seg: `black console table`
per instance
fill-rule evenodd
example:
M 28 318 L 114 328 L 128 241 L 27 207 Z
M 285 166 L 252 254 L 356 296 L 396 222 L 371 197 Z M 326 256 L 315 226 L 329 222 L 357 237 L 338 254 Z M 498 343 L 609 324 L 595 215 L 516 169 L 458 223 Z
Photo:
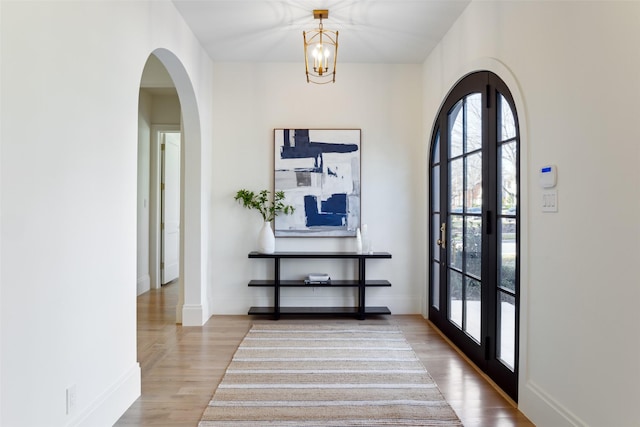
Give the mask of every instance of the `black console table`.
M 349 252 L 277 252 L 270 254 L 255 252 L 250 252 L 248 258 L 274 259 L 274 280 L 251 280 L 248 286 L 263 287 L 274 287 L 274 305 L 270 307 L 251 307 L 248 313 L 250 315 L 270 315 L 277 319 L 282 315 L 292 314 L 299 315 L 348 315 L 355 316 L 360 319 L 364 319 L 366 315 L 386 315 L 391 313 L 387 307 L 367 307 L 365 303 L 365 291 L 367 287 L 387 287 L 392 285 L 386 280 L 365 280 L 366 260 L 391 258 L 391 254 L 386 252 L 363 253 Z M 305 284 L 304 280 L 280 280 L 280 263 L 281 259 L 347 259 L 358 260 L 358 280 L 332 280 L 327 284 Z M 280 289 L 287 287 L 321 287 L 353 287 L 358 288 L 358 307 L 280 307 Z

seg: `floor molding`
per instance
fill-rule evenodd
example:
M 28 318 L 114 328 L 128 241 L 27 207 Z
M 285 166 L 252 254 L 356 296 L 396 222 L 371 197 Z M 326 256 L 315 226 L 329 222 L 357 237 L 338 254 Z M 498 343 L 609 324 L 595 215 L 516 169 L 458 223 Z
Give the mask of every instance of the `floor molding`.
M 141 372 L 139 363 L 135 363 L 128 372 L 121 376 L 116 382 L 97 398 L 82 412 L 75 417 L 68 425 L 71 427 L 89 427 L 112 426 L 121 416 L 136 400 L 141 394 Z

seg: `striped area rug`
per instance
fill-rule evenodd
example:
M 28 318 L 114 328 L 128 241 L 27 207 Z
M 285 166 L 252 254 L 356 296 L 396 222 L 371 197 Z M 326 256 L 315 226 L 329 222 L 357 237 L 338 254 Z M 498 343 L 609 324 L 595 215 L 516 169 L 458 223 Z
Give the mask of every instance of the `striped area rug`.
M 396 327 L 385 325 L 311 325 L 259 324 L 253 326 L 240 345 L 201 420 L 199 427 L 255 427 L 272 426 L 301 427 L 324 426 L 462 426 L 461 422 L 447 402 L 403 335 Z

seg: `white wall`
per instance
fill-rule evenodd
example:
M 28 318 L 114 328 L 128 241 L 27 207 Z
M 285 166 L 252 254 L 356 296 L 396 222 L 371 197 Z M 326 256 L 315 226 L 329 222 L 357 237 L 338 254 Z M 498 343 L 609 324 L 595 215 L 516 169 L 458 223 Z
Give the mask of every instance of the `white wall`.
M 367 290 L 367 303 L 371 305 L 388 305 L 393 313 L 420 313 L 424 282 L 424 217 L 423 136 L 421 132 L 421 65 L 340 65 L 335 84 L 315 85 L 306 83 L 303 64 L 249 64 L 215 63 L 215 73 L 213 127 L 214 131 L 213 178 L 215 185 L 212 196 L 214 251 L 211 257 L 214 272 L 211 304 L 215 313 L 243 314 L 253 305 L 271 304 L 272 289 L 247 287 L 248 280 L 255 278 L 268 278 L 272 273 L 272 261 L 247 259 L 248 252 L 256 249 L 256 239 L 262 220 L 258 212 L 246 210 L 232 199 L 239 188 L 257 190 L 273 188 L 274 128 L 361 128 L 362 222 L 368 224 L 375 250 L 392 252 L 393 259 L 367 262 L 367 277 L 391 280 L 393 287 Z M 297 294 L 290 289 L 282 292 L 282 305 L 317 305 L 353 303 L 353 290 L 333 289 L 306 290 Z M 355 238 L 277 238 L 276 250 L 355 250 Z M 333 277 L 354 275 L 353 266 L 343 261 L 322 262 L 283 261 L 283 277 L 294 277 L 320 269 L 331 273 Z
M 179 99 L 177 95 L 153 95 L 152 102 L 153 100 L 152 113 L 152 124 L 157 125 L 173 125 L 180 126 L 180 118 L 181 112 Z
M 522 122 L 524 183 L 523 194 L 523 250 L 520 407 L 538 426 L 600 425 L 631 426 L 640 423 L 636 408 L 640 393 L 638 306 L 640 297 L 636 267 L 640 257 L 638 242 L 640 238 L 638 183 L 640 179 L 640 130 L 637 119 L 640 90 L 640 57 L 637 53 L 637 42 L 640 38 L 640 2 L 501 2 L 477 1 L 472 3 L 424 64 L 424 118 L 426 134 L 446 93 L 461 76 L 480 67 L 498 72 L 517 94 L 518 112 Z M 541 191 L 537 184 L 537 167 L 552 163 L 558 166 L 559 213 L 541 213 Z
M 197 148 L 210 153 L 211 63 L 171 3 L 166 1 L 106 2 L 43 2 L 2 1 L 0 35 L 2 40 L 1 89 L 2 120 L 0 177 L 2 201 L 1 231 L 1 321 L 0 344 L 2 350 L 0 392 L 2 396 L 0 425 L 13 426 L 111 425 L 140 393 L 140 374 L 136 352 L 136 185 L 139 87 L 143 67 L 151 52 L 160 47 L 176 54 L 184 72 L 181 85 L 192 89 L 200 116 L 190 117 L 190 124 L 199 122 Z M 77 406 L 73 414 L 65 415 L 65 389 L 76 384 Z M 197 213 L 190 216 L 192 229 L 202 230 L 200 218 L 209 216 L 196 199 Z M 196 163 L 189 178 L 198 192 L 210 185 L 198 183 L 202 169 Z M 204 292 L 199 289 L 191 294 L 191 306 L 206 312 L 198 303 Z M 194 262 L 197 276 L 208 274 L 196 255 Z M 196 245 L 206 247 L 206 237 Z M 200 152 L 189 155 L 200 158 Z
M 2 323 L 4 317 L 2 311 L 2 273 L 2 245 L 0 241 L 0 331 L 2 331 Z M 0 150 L 0 225 L 2 220 L 2 202 L 3 198 L 2 191 L 3 186 L 2 185 L 2 150 Z M 4 103 L 2 101 L 0 96 L 0 147 L 3 139 L 3 121 L 4 121 L 2 112 Z M 3 377 L 3 368 L 4 364 L 2 359 L 3 351 L 3 344 L 0 336 L 0 384 Z M 3 34 L 0 30 L 0 57 L 1 59 L 4 49 Z M 2 93 L 4 83 L 2 67 L 0 65 L 0 93 Z M 2 22 L 3 9 L 0 3 L 0 22 Z M 0 403 L 0 421 L 3 415 L 2 406 Z M 2 402 L 2 387 L 0 387 L 0 402 Z M 0 237 L 1 235 L 1 228 L 0 230 Z

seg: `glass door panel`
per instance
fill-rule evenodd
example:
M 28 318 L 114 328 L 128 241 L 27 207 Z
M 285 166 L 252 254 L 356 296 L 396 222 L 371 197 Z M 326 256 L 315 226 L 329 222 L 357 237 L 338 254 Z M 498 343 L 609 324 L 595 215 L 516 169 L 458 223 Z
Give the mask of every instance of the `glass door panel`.
M 453 270 L 449 270 L 449 287 L 448 291 L 449 299 L 449 304 L 448 308 L 449 314 L 449 320 L 459 328 L 463 328 L 463 307 L 462 303 L 463 297 L 463 285 L 462 287 L 463 275 Z
M 466 124 L 465 128 L 466 132 L 466 148 L 465 152 L 471 152 L 482 148 L 482 97 L 480 93 L 475 93 L 466 97 L 465 102 L 465 113 Z
M 503 94 L 498 94 L 499 119 L 500 125 L 498 128 L 498 140 L 503 141 L 517 137 L 517 131 L 514 114 L 508 102 L 505 98 Z
M 496 356 L 509 370 L 514 371 L 515 361 L 515 327 L 516 323 L 515 308 L 515 297 L 504 292 L 500 291 L 498 294 L 498 343 Z
M 481 278 L 482 248 L 482 231 L 481 226 L 482 222 L 481 217 L 477 216 L 466 217 L 465 224 L 465 243 L 464 247 L 465 269 L 466 274 L 474 276 L 479 279 Z
M 481 283 L 478 281 L 468 277 L 464 280 L 466 281 L 465 298 L 465 312 L 466 318 L 464 331 L 478 343 L 482 342 L 481 341 Z
M 516 288 L 516 242 L 515 238 L 516 234 L 516 220 L 513 218 L 501 218 L 499 228 L 499 265 L 498 274 L 499 278 L 498 283 L 501 288 L 514 292 Z
M 482 206 L 482 152 L 476 152 L 465 157 L 465 212 L 470 213 L 480 214 Z
M 432 209 L 435 213 L 440 211 L 440 199 L 439 195 L 440 185 L 440 169 L 439 165 L 435 165 L 432 169 L 432 175 L 431 173 L 432 181 L 432 193 L 434 196 L 432 199 Z
M 517 187 L 516 164 L 517 145 L 515 141 L 512 141 L 500 144 L 499 149 L 500 168 L 499 185 L 499 195 L 500 211 L 502 214 L 515 216 L 515 210 L 517 207 Z
M 431 286 L 431 306 L 438 310 L 440 309 L 440 286 Z M 436 284 L 440 283 L 440 262 L 433 262 L 431 267 L 432 267 L 431 279 L 432 279 L 431 283 Z
M 464 171 L 463 158 L 459 158 L 454 160 L 450 161 L 449 168 L 449 204 L 450 212 L 455 213 L 459 213 L 463 212 L 464 190 Z
M 448 136 L 449 142 L 449 158 L 454 158 L 460 156 L 463 152 L 463 107 L 464 103 L 462 99 L 453 107 L 449 116 L 449 132 Z
M 463 229 L 463 222 L 461 214 L 450 215 L 450 220 L 448 228 L 450 237 L 447 247 L 449 248 L 449 266 L 459 271 L 462 271 L 463 259 L 463 240 L 464 236 Z

